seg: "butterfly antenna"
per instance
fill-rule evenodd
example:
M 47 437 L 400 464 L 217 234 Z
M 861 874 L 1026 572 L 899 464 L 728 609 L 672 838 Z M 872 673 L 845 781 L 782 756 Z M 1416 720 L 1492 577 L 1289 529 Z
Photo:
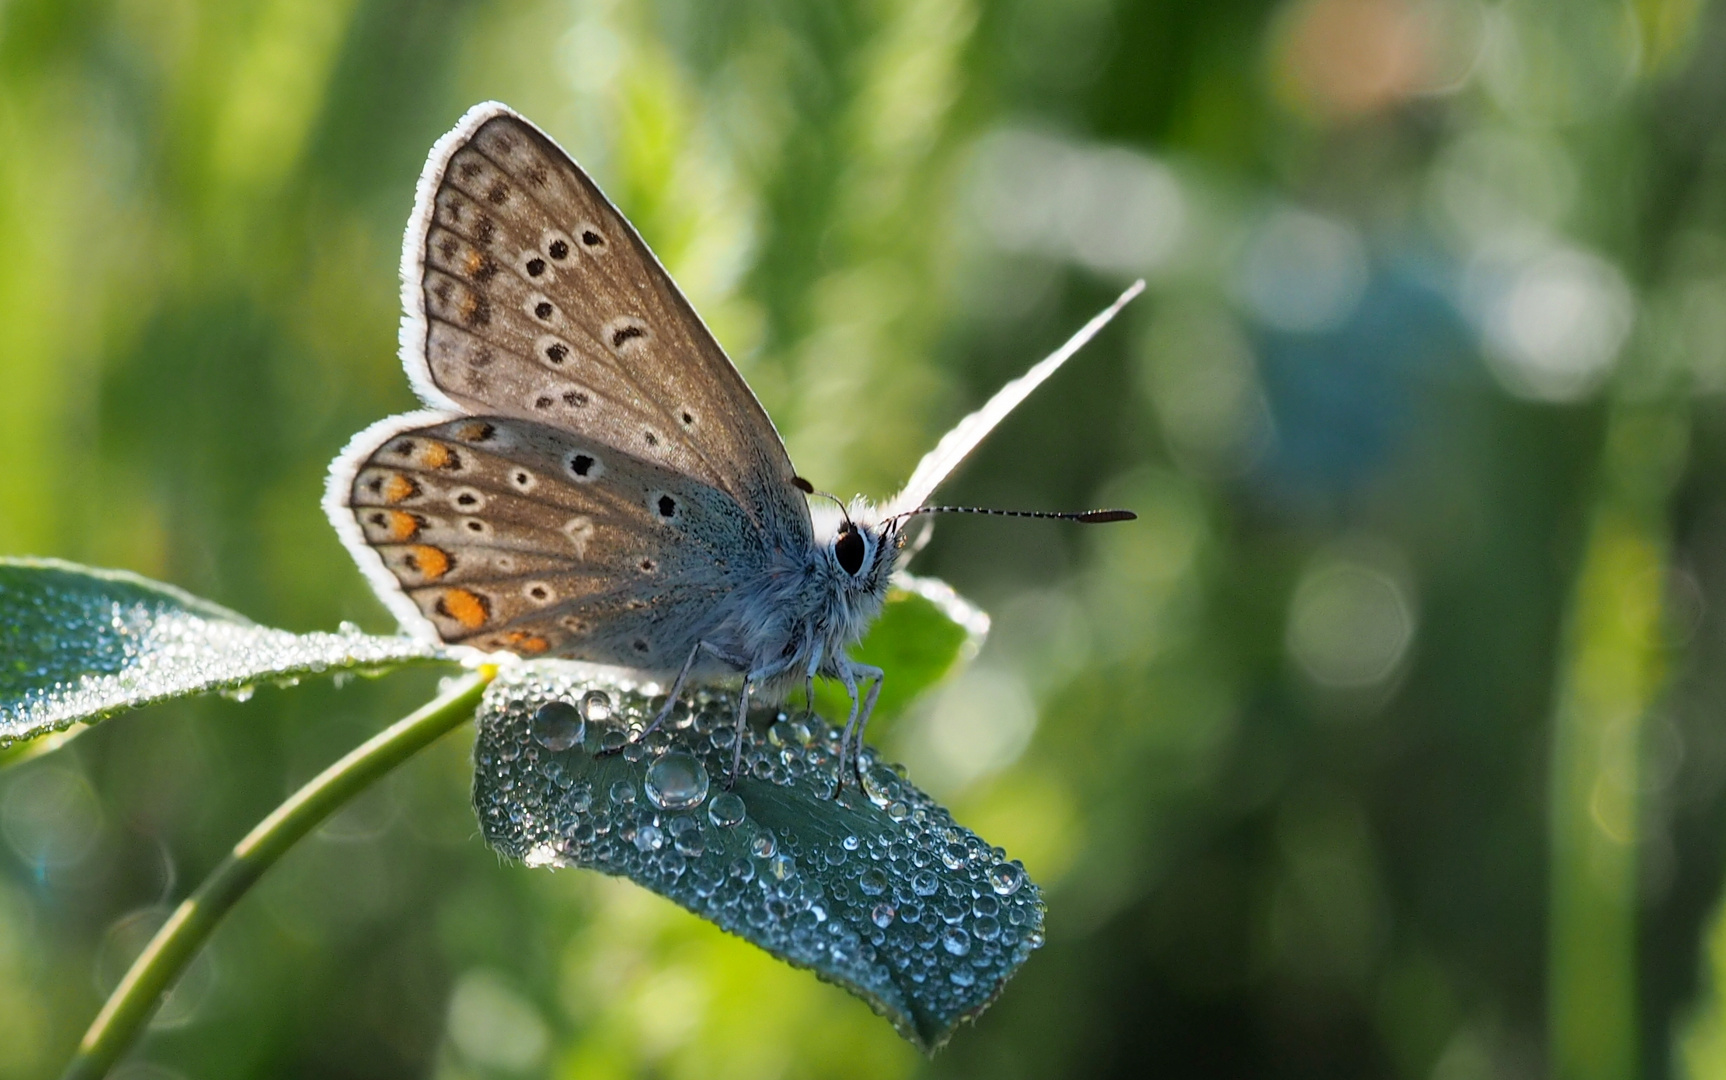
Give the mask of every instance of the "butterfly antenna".
M 1035 518 L 1071 521 L 1088 524 L 1098 524 L 1136 520 L 1136 513 L 1122 509 L 1102 509 L 1079 512 L 1054 512 L 1009 510 L 975 507 L 943 506 L 925 506 L 897 515 L 898 519 L 924 514 L 949 513 L 978 514 L 1022 518 Z
M 846 523 L 847 531 L 854 530 L 847 508 L 842 500 L 830 493 L 816 490 L 811 482 L 799 476 L 794 476 L 792 482 L 795 487 L 807 494 L 828 499 L 834 502 L 839 509 Z

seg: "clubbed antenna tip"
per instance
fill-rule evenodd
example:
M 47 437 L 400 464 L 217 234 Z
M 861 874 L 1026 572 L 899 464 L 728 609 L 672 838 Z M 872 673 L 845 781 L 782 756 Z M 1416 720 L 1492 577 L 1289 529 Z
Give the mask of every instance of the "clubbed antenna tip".
M 1119 522 L 1136 520 L 1137 516 L 1135 512 L 1119 509 L 1101 509 L 1076 514 L 1073 520 L 1083 523 L 1092 524 Z

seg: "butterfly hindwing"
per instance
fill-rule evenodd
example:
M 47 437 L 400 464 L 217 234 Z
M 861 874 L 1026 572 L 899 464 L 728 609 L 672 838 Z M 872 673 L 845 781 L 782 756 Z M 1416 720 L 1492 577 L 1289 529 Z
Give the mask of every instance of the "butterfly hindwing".
M 569 156 L 539 130 L 500 104 L 479 105 L 432 151 L 404 248 L 404 359 L 427 399 L 472 413 L 512 416 L 550 424 L 691 477 L 731 495 L 762 531 L 800 541 L 811 534 L 807 504 L 793 486 L 793 468 L 773 425 L 747 385 L 641 238 Z
M 723 596 L 760 565 L 762 546 L 747 515 L 726 493 L 610 447 L 545 425 L 504 417 L 459 417 L 419 427 L 407 421 L 351 448 L 344 489 L 331 492 L 358 529 L 357 540 L 375 554 L 413 613 L 444 642 L 533 655 L 554 655 L 653 670 L 674 669 L 685 659 Z

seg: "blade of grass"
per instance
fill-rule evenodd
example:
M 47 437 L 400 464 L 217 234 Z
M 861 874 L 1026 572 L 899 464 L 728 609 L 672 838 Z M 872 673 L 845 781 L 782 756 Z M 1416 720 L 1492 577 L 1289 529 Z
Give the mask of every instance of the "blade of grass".
M 1643 1028 L 1638 945 L 1638 846 L 1641 841 L 1641 745 L 1646 717 L 1661 701 L 1668 675 L 1668 648 L 1662 632 L 1669 554 L 1670 497 L 1688 437 L 1684 410 L 1664 405 L 1616 403 L 1609 417 L 1598 492 L 1568 615 L 1567 639 L 1558 673 L 1551 741 L 1547 1024 L 1552 1075 L 1569 1080 L 1635 1080 L 1641 1069 Z
M 332 813 L 384 775 L 472 716 L 495 670 L 489 667 L 465 678 L 437 698 L 359 746 L 300 789 L 258 824 L 175 911 L 139 956 L 89 1028 L 62 1075 L 63 1080 L 96 1080 L 104 1075 L 137 1038 L 172 982 L 207 940 L 224 915 L 276 860 Z

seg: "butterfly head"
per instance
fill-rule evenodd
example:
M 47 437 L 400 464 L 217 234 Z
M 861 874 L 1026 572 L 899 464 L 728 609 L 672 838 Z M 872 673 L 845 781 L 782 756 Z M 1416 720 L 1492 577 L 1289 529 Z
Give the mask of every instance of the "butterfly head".
M 856 501 L 848 508 L 835 501 L 835 508 L 824 514 L 816 513 L 818 543 L 833 579 L 844 592 L 883 594 L 895 565 L 902 542 L 899 518 L 879 519 L 873 507 L 863 500 Z

